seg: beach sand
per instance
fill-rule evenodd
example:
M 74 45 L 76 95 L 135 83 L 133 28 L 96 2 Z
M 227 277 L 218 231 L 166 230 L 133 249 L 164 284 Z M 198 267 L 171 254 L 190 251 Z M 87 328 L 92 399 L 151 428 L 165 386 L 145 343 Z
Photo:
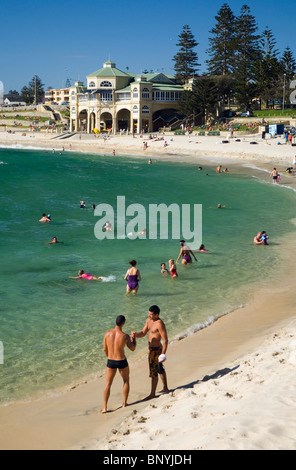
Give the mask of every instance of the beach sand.
M 239 449 L 296 449 L 296 378 L 295 374 L 296 356 L 296 318 L 295 267 L 296 255 L 294 240 L 292 236 L 284 238 L 283 262 L 277 275 L 277 282 L 270 286 L 266 285 L 256 292 L 251 303 L 222 317 L 210 326 L 169 345 L 165 364 L 170 392 L 148 401 L 143 401 L 150 391 L 150 384 L 146 354 L 133 360 L 132 352 L 128 354 L 131 372 L 131 388 L 128 407 L 122 409 L 122 383 L 118 373 L 112 386 L 108 414 L 101 414 L 103 391 L 105 383 L 105 376 L 89 379 L 51 394 L 0 408 L 0 449 L 47 449 L 150 450 Z M 276 166 L 282 175 L 280 183 L 295 188 L 296 178 L 283 172 L 290 165 L 296 152 L 291 145 L 278 145 L 276 139 L 266 143 L 258 136 L 240 138 L 241 142 L 220 143 L 223 138 L 188 136 L 164 136 L 169 145 L 163 148 L 164 141 L 148 142 L 148 149 L 143 150 L 143 140 L 132 136 L 112 137 L 105 142 L 92 136 L 76 136 L 65 141 L 50 140 L 41 135 L 22 137 L 0 131 L 0 145 L 18 145 L 54 149 L 80 151 L 111 154 L 114 148 L 117 154 L 192 162 L 202 165 L 219 163 L 231 171 L 235 167 L 242 171 L 247 168 L 253 171 L 270 171 Z

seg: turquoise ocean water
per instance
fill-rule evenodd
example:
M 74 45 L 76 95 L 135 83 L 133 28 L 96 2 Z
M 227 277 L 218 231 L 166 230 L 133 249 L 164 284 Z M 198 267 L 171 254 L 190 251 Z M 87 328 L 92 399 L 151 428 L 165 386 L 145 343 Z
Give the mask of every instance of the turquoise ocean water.
M 113 328 L 116 315 L 126 315 L 126 332 L 143 328 L 149 306 L 158 304 L 167 327 L 170 341 L 179 335 L 189 334 L 224 314 L 249 302 L 256 285 L 272 277 L 280 253 L 278 246 L 282 235 L 296 230 L 291 221 L 295 215 L 295 193 L 291 190 L 271 184 L 268 178 L 258 179 L 245 174 L 216 174 L 214 169 L 209 167 L 197 172 L 197 165 L 186 163 L 158 162 L 147 166 L 147 158 L 99 156 L 79 153 L 54 153 L 39 150 L 0 149 L 0 248 L 1 260 L 0 283 L 0 338 L 4 351 L 4 363 L 0 365 L 0 400 L 2 404 L 54 389 L 103 371 L 106 363 L 102 348 L 103 337 L 106 330 Z M 99 220 L 93 213 L 92 204 L 106 203 L 115 208 L 117 195 L 126 196 L 126 204 L 139 203 L 148 209 L 149 204 L 202 204 L 203 226 L 203 242 L 212 253 L 196 253 L 198 262 L 186 267 L 178 264 L 178 279 L 160 276 L 160 263 L 179 256 L 179 240 L 133 239 L 98 240 L 94 234 L 95 223 Z M 142 278 L 137 296 L 125 296 L 126 283 L 123 279 L 130 259 L 136 259 Z M 108 283 L 72 279 L 68 276 L 76 276 L 79 269 L 107 277 Z M 254 246 L 252 240 L 257 231 L 264 229 L 270 234 L 270 247 Z M 44 225 L 38 222 L 43 212 L 51 214 L 52 222 Z M 47 245 L 54 235 L 64 243 L 56 245 Z M 138 342 L 138 351 L 146 349 L 147 339 Z M 86 209 L 80 209 L 80 200 L 86 201 Z M 227 207 L 219 210 L 215 207 L 219 202 Z

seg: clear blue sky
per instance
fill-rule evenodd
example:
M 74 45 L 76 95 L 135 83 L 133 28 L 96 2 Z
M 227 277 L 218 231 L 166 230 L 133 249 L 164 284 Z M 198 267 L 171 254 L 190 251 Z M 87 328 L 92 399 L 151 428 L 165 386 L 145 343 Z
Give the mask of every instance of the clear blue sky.
M 233 1 L 213 0 L 209 1 L 189 0 L 157 0 L 126 0 L 104 1 L 52 0 L 48 2 L 37 0 L 15 1 L 2 3 L 0 14 L 1 21 L 0 78 L 4 85 L 4 93 L 14 88 L 18 91 L 32 79 L 35 74 L 39 76 L 45 87 L 63 88 L 67 78 L 85 80 L 87 75 L 99 69 L 105 61 L 110 59 L 124 72 L 128 66 L 130 72 L 139 73 L 146 69 L 174 73 L 172 57 L 179 51 L 177 47 L 178 37 L 184 25 L 189 25 L 196 40 L 199 44 L 196 49 L 201 66 L 199 72 L 205 71 L 206 51 L 209 45 L 209 32 L 216 23 L 215 16 L 223 4 L 227 3 L 235 15 L 239 15 L 243 4 L 248 5 L 257 23 L 260 34 L 267 26 L 273 32 L 280 55 L 288 45 L 296 58 L 296 30 L 295 25 L 296 9 L 295 0 L 265 0 Z

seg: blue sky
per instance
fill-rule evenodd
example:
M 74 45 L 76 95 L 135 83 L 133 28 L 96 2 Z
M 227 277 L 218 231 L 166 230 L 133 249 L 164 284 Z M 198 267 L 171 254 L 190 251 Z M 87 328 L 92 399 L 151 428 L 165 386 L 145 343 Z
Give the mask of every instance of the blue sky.
M 38 0 L 15 0 L 1 5 L 0 16 L 1 20 L 0 79 L 3 83 L 5 94 L 12 88 L 20 91 L 23 86 L 28 84 L 35 74 L 40 77 L 45 87 L 61 88 L 65 86 L 66 79 L 85 81 L 87 75 L 101 68 L 105 61 L 111 59 L 119 69 L 141 74 L 144 69 L 174 74 L 173 56 L 179 51 L 177 47 L 178 37 L 184 25 L 189 25 L 196 40 L 199 44 L 195 49 L 201 64 L 200 73 L 206 70 L 205 62 L 207 55 L 209 32 L 216 23 L 215 17 L 223 3 L 227 3 L 235 15 L 239 15 L 241 8 L 244 4 L 248 5 L 257 23 L 260 34 L 267 26 L 273 32 L 280 55 L 288 45 L 296 56 L 296 40 L 295 21 L 296 11 L 295 0 L 278 1 L 272 0 L 227 1 L 221 0 L 202 1 L 196 0 L 177 1 L 173 0 L 139 0 L 91 1 L 65 0 L 46 2 Z

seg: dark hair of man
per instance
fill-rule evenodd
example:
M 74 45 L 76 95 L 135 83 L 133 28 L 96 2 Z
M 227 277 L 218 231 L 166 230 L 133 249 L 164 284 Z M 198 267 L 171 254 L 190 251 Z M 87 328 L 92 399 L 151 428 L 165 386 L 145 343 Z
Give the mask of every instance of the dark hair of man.
M 125 322 L 125 317 L 123 315 L 119 315 L 118 317 L 117 315 L 116 321 L 116 325 L 118 326 L 122 326 Z
M 160 312 L 160 310 L 158 306 L 156 305 L 154 305 L 150 307 L 149 310 L 151 312 L 155 314 L 159 314 Z

